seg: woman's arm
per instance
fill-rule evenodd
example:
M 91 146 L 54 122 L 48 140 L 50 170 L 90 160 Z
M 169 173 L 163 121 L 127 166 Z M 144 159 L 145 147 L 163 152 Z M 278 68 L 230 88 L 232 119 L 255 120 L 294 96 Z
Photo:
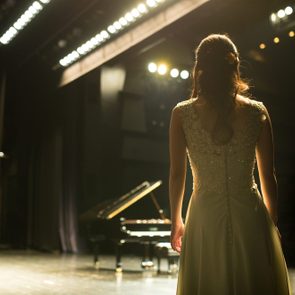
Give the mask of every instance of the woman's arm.
M 182 128 L 181 119 L 180 109 L 175 106 L 171 113 L 170 125 L 169 134 L 169 144 L 170 162 L 169 185 L 169 191 L 170 209 L 172 225 L 182 223 L 182 205 L 185 186 L 187 160 L 186 155 L 186 143 L 184 133 Z
M 274 222 L 276 226 L 278 221 L 277 206 L 278 201 L 277 182 L 275 173 L 274 162 L 274 146 L 272 125 L 270 117 L 268 112 L 265 107 L 263 118 L 261 131 L 256 148 L 256 154 L 258 169 L 262 192 L 264 202 L 268 210 L 268 211 Z

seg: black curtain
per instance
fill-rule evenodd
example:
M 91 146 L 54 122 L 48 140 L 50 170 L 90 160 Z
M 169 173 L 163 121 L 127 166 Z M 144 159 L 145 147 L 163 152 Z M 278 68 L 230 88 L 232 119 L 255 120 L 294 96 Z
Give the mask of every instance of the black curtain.
M 51 251 L 58 251 L 75 253 L 79 251 L 78 240 L 77 207 L 78 192 L 80 186 L 78 163 L 81 136 L 80 134 L 81 110 L 80 105 L 82 98 L 80 84 L 76 83 L 63 89 L 58 89 L 55 93 L 53 98 L 41 112 L 41 127 L 39 127 L 39 138 L 36 143 L 33 153 L 33 168 L 34 172 L 29 174 L 34 178 L 29 211 L 28 218 L 31 224 L 30 243 L 34 248 Z

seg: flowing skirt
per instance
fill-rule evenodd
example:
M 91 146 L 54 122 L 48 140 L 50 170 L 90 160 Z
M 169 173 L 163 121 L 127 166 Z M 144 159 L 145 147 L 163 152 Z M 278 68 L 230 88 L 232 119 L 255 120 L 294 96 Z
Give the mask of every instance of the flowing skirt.
M 292 295 L 289 276 L 278 233 L 258 190 L 241 194 L 236 197 L 225 196 L 220 193 L 204 192 L 196 194 L 192 194 L 187 211 L 185 226 L 179 262 L 179 269 L 176 295 Z

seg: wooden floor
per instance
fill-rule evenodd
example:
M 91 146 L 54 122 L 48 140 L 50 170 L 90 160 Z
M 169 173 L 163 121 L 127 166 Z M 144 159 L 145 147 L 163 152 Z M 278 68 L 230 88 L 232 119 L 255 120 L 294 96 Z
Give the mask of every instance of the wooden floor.
M 14 294 L 40 294 L 44 295 L 51 294 L 58 294 L 77 295 L 85 294 L 89 295 L 93 294 L 98 295 L 148 295 L 174 295 L 176 290 L 177 274 L 170 274 L 166 272 L 168 263 L 164 260 L 161 264 L 161 269 L 163 273 L 157 274 L 156 267 L 154 270 L 142 271 L 139 257 L 127 255 L 122 258 L 123 266 L 123 273 L 115 273 L 115 257 L 110 255 L 105 255 L 100 258 L 100 270 L 95 269 L 92 262 L 92 256 L 86 255 L 71 255 L 47 254 L 29 251 L 25 252 L 7 251 L 0 251 L 0 294 L 7 295 Z M 295 269 L 289 269 L 293 290 L 295 289 Z

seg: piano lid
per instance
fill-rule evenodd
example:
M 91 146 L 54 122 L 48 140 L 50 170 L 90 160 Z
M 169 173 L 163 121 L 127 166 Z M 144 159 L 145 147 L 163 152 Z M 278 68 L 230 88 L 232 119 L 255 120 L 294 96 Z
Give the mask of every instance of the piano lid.
M 128 207 L 154 190 L 162 184 L 162 183 L 161 179 L 157 181 L 151 182 L 145 181 L 130 191 L 114 201 L 110 203 L 104 208 L 103 208 L 98 212 L 97 217 L 98 218 L 107 219 L 111 219 L 112 218 L 124 210 Z

